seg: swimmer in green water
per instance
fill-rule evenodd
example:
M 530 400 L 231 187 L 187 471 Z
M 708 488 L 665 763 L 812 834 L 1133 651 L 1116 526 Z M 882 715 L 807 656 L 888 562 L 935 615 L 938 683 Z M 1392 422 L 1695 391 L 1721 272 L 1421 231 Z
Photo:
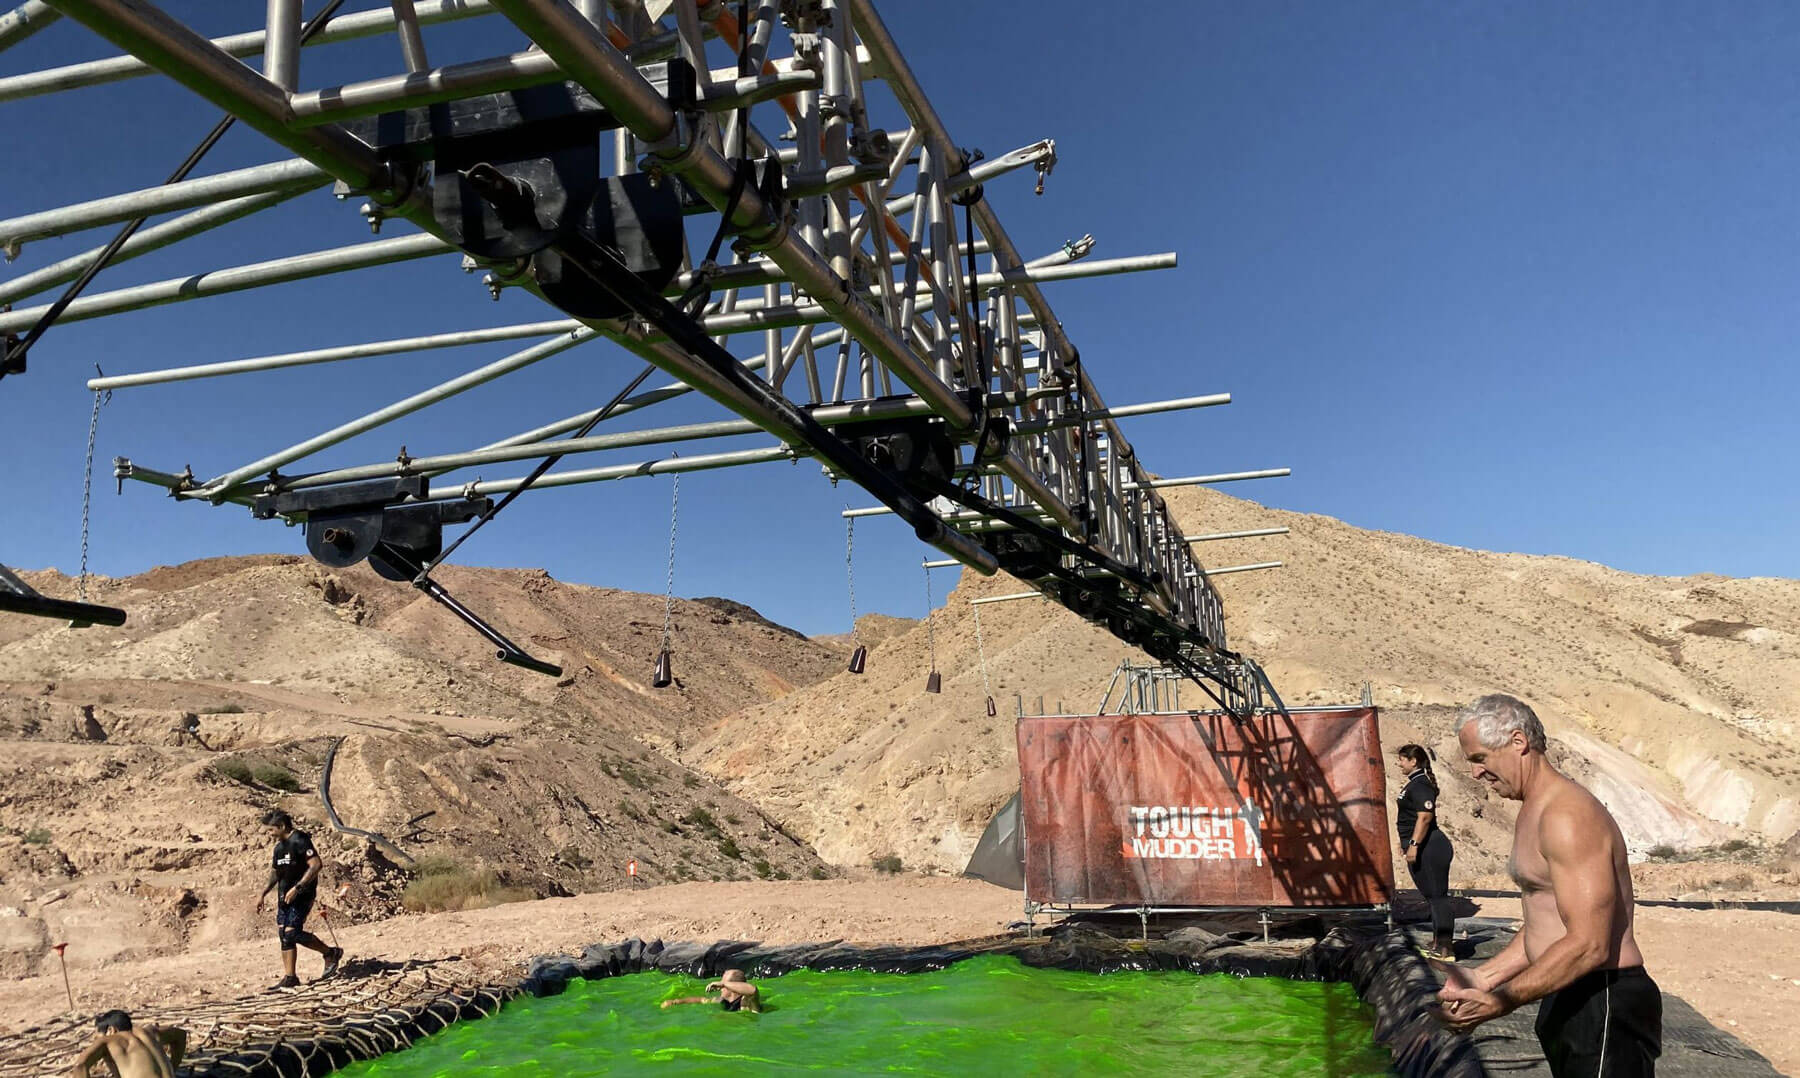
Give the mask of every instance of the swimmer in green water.
M 661 1007 L 666 1009 L 674 1005 L 719 1003 L 725 1011 L 740 1011 L 761 1012 L 759 989 L 747 979 L 743 971 L 738 969 L 728 969 L 720 980 L 709 983 L 705 990 L 716 995 L 680 998 L 662 1001 Z

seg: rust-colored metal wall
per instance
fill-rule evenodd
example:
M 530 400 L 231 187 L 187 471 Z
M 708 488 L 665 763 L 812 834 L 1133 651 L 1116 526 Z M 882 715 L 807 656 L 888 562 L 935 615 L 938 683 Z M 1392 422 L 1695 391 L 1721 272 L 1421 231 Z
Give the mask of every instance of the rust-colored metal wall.
M 1239 719 L 1218 712 L 1087 717 L 1026 717 L 1018 725 L 1027 900 L 1050 903 L 1191 906 L 1334 906 L 1389 902 L 1394 887 L 1384 771 L 1374 708 L 1348 708 Z

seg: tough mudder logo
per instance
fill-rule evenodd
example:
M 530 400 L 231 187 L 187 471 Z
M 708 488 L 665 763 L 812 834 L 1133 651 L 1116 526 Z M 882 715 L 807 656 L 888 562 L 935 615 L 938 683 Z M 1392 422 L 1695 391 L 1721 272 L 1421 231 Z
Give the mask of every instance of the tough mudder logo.
M 1259 867 L 1263 861 L 1257 818 L 1244 815 L 1236 807 L 1133 805 L 1129 807 L 1130 830 L 1122 847 L 1124 857 L 1136 859 L 1179 860 L 1231 860 L 1252 858 Z

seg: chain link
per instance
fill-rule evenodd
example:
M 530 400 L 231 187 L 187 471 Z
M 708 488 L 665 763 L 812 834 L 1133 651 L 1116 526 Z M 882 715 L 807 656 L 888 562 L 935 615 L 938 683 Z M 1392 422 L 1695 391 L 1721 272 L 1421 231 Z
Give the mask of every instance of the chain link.
M 981 625 L 980 606 L 971 606 L 974 619 L 975 634 L 977 638 L 978 653 L 984 690 L 984 695 L 991 699 L 992 695 Z
M 672 477 L 671 515 L 665 605 L 665 621 L 663 629 L 663 650 L 670 650 L 672 639 L 672 626 L 673 592 L 679 501 L 679 473 L 675 473 Z
M 102 407 L 110 401 L 111 390 L 96 391 L 94 395 L 94 404 L 91 414 L 85 455 L 81 527 L 81 545 L 77 592 L 79 601 L 86 602 L 88 598 L 87 589 L 91 508 L 91 495 L 93 464 L 95 454 L 98 420 Z
M 937 669 L 937 659 L 935 647 L 935 633 L 932 621 L 933 605 L 933 595 L 931 585 L 931 570 L 928 565 L 924 567 L 926 602 L 925 622 L 928 632 L 928 644 L 932 671 Z
M 846 551 L 846 561 L 851 627 L 853 641 L 856 633 L 857 613 L 854 580 L 854 517 L 846 517 L 847 532 Z M 845 510 L 850 508 L 846 503 Z

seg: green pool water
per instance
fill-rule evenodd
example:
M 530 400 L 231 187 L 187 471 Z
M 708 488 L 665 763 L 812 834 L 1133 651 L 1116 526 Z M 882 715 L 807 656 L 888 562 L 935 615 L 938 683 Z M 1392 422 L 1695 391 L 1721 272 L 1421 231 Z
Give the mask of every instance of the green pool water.
M 840 1074 L 1076 1075 L 1107 1074 L 1257 1075 L 1387 1075 L 1388 1054 L 1373 1043 L 1370 1014 L 1348 985 L 1168 972 L 1098 975 L 1025 967 L 1012 957 L 984 956 L 956 963 L 943 971 L 913 974 L 802 971 L 760 981 L 764 1013 L 727 1013 L 714 1004 L 659 1008 L 661 1000 L 701 994 L 706 980 L 653 972 L 572 984 L 558 997 L 514 1000 L 493 1018 L 458 1024 L 410 1049 L 339 1072 L 355 1078 L 422 1078 L 441 1075 L 568 1076 L 622 1073 L 711 1074 L 807 1071 Z

